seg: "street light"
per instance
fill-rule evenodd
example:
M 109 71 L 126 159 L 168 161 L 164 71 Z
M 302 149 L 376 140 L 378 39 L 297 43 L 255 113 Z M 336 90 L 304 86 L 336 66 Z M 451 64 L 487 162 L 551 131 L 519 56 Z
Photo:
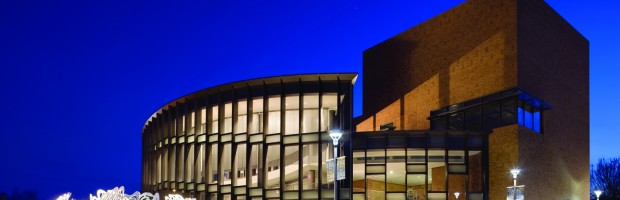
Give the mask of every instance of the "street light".
M 597 200 L 599 200 L 599 198 L 602 193 L 602 191 L 600 190 L 595 190 L 594 192 L 597 198 Z
M 516 193 L 517 189 L 516 191 L 517 181 L 517 177 L 520 172 L 520 170 L 518 169 L 513 169 L 510 171 L 513 176 L 514 181 L 513 184 L 513 198 L 516 200 L 517 195 Z
M 337 176 L 338 178 L 337 171 L 337 159 L 338 143 L 343 134 L 340 130 L 336 129 L 332 130 L 330 130 L 329 136 L 332 138 L 334 147 L 333 163 L 334 167 L 334 199 L 337 200 L 338 194 L 337 189 L 338 191 Z
M 455 192 L 454 194 L 456 198 L 456 200 L 458 200 L 458 198 L 460 194 L 459 192 Z

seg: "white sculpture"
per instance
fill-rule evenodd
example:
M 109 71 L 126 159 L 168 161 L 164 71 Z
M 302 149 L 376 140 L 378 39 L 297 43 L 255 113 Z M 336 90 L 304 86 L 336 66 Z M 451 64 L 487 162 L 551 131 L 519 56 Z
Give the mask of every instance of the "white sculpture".
M 69 193 L 66 193 L 61 195 L 56 199 L 59 200 L 70 200 L 71 195 L 70 191 Z

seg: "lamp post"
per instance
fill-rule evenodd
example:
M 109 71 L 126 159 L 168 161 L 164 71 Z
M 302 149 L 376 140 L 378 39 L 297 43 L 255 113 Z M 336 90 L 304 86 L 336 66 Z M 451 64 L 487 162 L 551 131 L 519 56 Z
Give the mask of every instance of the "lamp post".
M 596 196 L 597 200 L 599 200 L 599 198 L 602 193 L 602 191 L 600 190 L 595 190 L 594 192 Z
M 458 198 L 460 195 L 460 193 L 459 192 L 455 192 L 454 194 L 456 198 L 456 200 L 458 200 Z
M 338 175 L 337 166 L 337 159 L 338 144 L 339 140 L 342 136 L 343 135 L 341 131 L 336 129 L 330 131 L 329 136 L 332 138 L 334 147 L 333 163 L 334 167 L 334 200 L 337 200 L 338 198 L 338 184 L 337 179 Z
M 518 169 L 513 169 L 510 171 L 513 176 L 514 181 L 513 182 L 513 199 L 517 200 L 516 199 L 517 195 L 516 193 L 517 189 L 516 191 L 517 181 L 517 177 L 520 172 L 520 170 Z

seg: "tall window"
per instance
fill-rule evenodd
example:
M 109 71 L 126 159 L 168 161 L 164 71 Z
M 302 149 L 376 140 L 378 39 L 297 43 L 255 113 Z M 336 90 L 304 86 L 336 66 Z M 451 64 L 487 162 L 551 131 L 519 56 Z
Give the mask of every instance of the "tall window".
M 209 148 L 208 167 L 208 183 L 211 184 L 218 183 L 218 158 L 218 144 L 216 143 L 211 143 Z
M 200 129 L 200 133 L 204 134 L 205 132 L 206 134 L 206 109 L 207 108 L 203 107 L 200 112 L 201 119 L 199 120 L 201 120 L 200 124 L 201 122 Z
M 264 104 L 263 103 L 263 99 L 259 97 L 252 100 L 252 115 L 250 127 L 250 133 L 262 133 L 263 131 L 263 108 Z
M 299 132 L 299 96 L 297 95 L 294 95 L 290 96 L 286 96 L 285 101 L 285 135 L 296 134 L 300 133 Z
M 303 190 L 310 190 L 317 189 L 318 185 L 318 155 L 319 151 L 318 144 L 307 144 L 303 146 L 302 159 L 303 163 L 302 178 Z
M 326 131 L 332 129 L 332 123 L 338 111 L 337 108 L 337 95 L 334 93 L 325 93 L 327 94 L 323 94 L 322 98 L 321 119 L 321 131 Z
M 219 116 L 219 111 L 218 106 L 215 106 L 211 107 L 211 133 L 218 133 L 219 127 L 219 120 L 218 122 Z
M 275 97 L 270 97 L 268 100 L 268 127 L 267 134 L 278 133 L 280 133 L 281 125 L 280 127 L 281 119 L 280 121 L 281 116 L 280 111 L 281 113 L 281 105 L 280 96 L 273 96 Z
M 205 168 L 204 161 L 206 154 L 206 147 L 205 143 L 203 143 L 199 145 L 198 154 L 196 161 L 194 165 L 195 173 L 195 182 L 200 183 L 204 183 L 205 179 L 205 172 L 204 174 Z
M 272 189 L 279 188 L 280 186 L 280 150 L 281 146 L 279 145 L 269 145 L 267 150 L 267 154 L 265 166 L 266 181 L 265 188 L 268 189 Z
M 302 133 L 307 133 L 318 132 L 319 128 L 319 101 L 318 94 L 316 93 L 311 93 L 307 94 L 304 94 L 303 101 L 303 110 L 302 129 Z
M 238 186 L 242 186 L 246 185 L 246 173 L 247 175 L 246 168 L 246 149 L 247 145 L 245 144 L 239 144 L 236 149 L 234 161 L 233 172 L 234 177 L 233 181 L 233 185 Z
M 262 183 L 263 175 L 262 177 L 263 171 L 263 166 L 262 159 L 263 151 L 262 144 L 252 144 L 251 147 L 250 157 L 250 161 L 249 165 L 250 169 L 249 172 L 251 177 L 250 186 L 253 187 L 259 187 L 263 185 L 258 183 Z
M 224 128 L 224 133 L 231 133 L 232 131 L 232 114 L 233 112 L 232 107 L 232 103 L 226 103 L 224 106 Z
M 299 146 L 295 145 L 293 146 L 287 146 L 283 149 L 285 149 L 284 161 L 285 185 L 285 190 L 295 190 L 299 189 L 299 166 L 300 161 L 299 156 Z
M 232 162 L 231 157 L 232 159 L 231 153 L 232 149 L 232 144 L 230 143 L 225 143 L 227 144 L 223 144 L 223 146 L 221 158 L 221 172 L 220 170 L 221 177 L 221 181 L 220 185 L 226 185 L 231 184 L 232 177 L 232 173 L 231 166 Z
M 236 133 L 243 133 L 247 132 L 247 101 L 243 100 L 237 102 L 237 113 L 235 117 L 236 117 Z

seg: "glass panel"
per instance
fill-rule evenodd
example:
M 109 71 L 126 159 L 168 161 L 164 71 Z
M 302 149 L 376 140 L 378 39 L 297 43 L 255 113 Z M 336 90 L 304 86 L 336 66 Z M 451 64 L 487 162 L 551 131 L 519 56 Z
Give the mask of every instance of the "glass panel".
M 303 112 L 302 133 L 305 133 L 318 132 L 319 128 L 319 112 L 318 108 L 319 104 L 318 103 L 319 99 L 317 93 L 312 93 L 308 94 L 304 94 L 303 101 Z
M 367 189 L 366 193 L 367 195 L 367 199 L 378 200 L 384 200 L 385 198 L 385 175 L 367 175 L 366 177 L 367 185 Z
M 280 125 L 281 120 L 280 119 L 281 115 L 280 113 L 281 107 L 281 103 L 280 96 L 276 96 L 274 97 L 270 97 L 268 100 L 268 125 L 267 134 L 276 133 L 280 133 L 281 126 Z
M 272 189 L 279 188 L 280 186 L 280 145 L 269 145 L 267 150 L 266 165 L 266 183 L 265 188 L 268 189 Z
M 427 199 L 425 198 L 426 188 L 426 175 L 420 174 L 411 174 L 407 175 L 407 199 Z
M 232 176 L 231 172 L 232 150 L 232 145 L 231 143 L 227 143 L 223 145 L 223 146 L 221 158 L 221 168 L 220 172 L 221 176 L 221 180 L 220 185 L 226 185 L 231 184 Z
M 448 153 L 449 155 L 448 159 L 448 163 L 453 164 L 465 164 L 465 151 L 461 150 L 449 150 Z
M 334 93 L 327 93 L 322 95 L 322 99 L 321 118 L 321 131 L 325 131 L 333 129 L 332 128 L 332 123 L 337 113 L 337 95 Z
M 298 94 L 293 96 L 286 96 L 285 101 L 285 110 L 286 108 L 285 117 L 285 135 L 294 134 L 298 134 L 299 132 L 299 98 Z
M 405 195 L 405 193 L 387 193 L 387 199 L 392 200 L 406 200 Z
M 449 120 L 448 123 L 449 129 L 454 130 L 461 130 L 463 129 L 464 121 L 463 113 L 456 113 L 451 115 L 450 115 L 448 119 Z
M 218 183 L 218 174 L 217 170 L 218 162 L 218 145 L 219 144 L 215 143 L 210 145 L 209 151 L 208 164 L 208 178 L 207 176 L 209 185 L 210 184 L 214 183 Z
M 385 150 L 381 149 L 374 149 L 370 150 L 367 150 L 367 154 L 366 161 L 367 159 L 367 164 L 384 164 L 385 162 Z
M 482 126 L 481 125 L 481 116 L 480 109 L 472 109 L 474 110 L 469 110 L 465 112 L 465 127 L 463 127 L 467 130 L 480 130 Z
M 353 151 L 353 192 L 364 192 L 365 190 L 365 167 L 366 169 L 365 162 L 365 153 L 363 150 Z
M 428 193 L 428 200 L 446 200 L 446 193 Z
M 482 156 L 481 151 L 469 151 L 468 154 L 469 154 L 468 167 L 468 172 L 469 178 L 468 176 L 469 186 L 469 192 L 482 192 L 483 175 L 482 174 Z
M 466 179 L 466 175 L 456 174 L 450 174 L 448 178 L 449 179 L 448 194 L 448 200 L 457 200 L 455 194 L 455 192 L 459 192 L 460 194 L 458 199 L 467 199 L 466 193 L 466 185 L 465 183 Z
M 500 113 L 499 104 L 494 104 L 483 108 L 483 114 L 482 112 L 483 118 L 483 130 L 488 130 L 499 127 Z
M 176 162 L 177 154 L 175 153 L 176 151 L 176 146 L 174 146 L 170 148 L 172 151 L 170 153 L 171 156 L 170 161 L 169 174 L 170 172 L 170 179 L 168 180 L 175 181 L 176 181 L 176 172 L 177 174 L 176 167 Z
M 318 144 L 307 144 L 303 146 L 303 150 L 302 154 L 303 166 L 302 176 L 303 184 L 303 190 L 310 190 L 318 188 L 318 159 L 319 151 Z
M 203 183 L 205 180 L 205 176 L 204 172 L 205 168 L 204 162 L 206 153 L 206 146 L 203 142 L 203 144 L 200 144 L 197 159 L 197 161 L 194 166 L 196 178 L 195 177 L 196 182 L 201 183 Z
M 425 157 L 426 157 L 424 149 L 407 149 L 407 163 L 412 163 L 425 164 L 426 162 Z
M 298 190 L 299 188 L 299 148 L 296 144 L 295 146 L 286 146 L 285 149 L 284 161 L 285 185 L 284 190 Z
M 185 156 L 185 148 L 182 144 L 181 146 L 177 147 L 177 164 L 178 168 L 177 175 L 177 181 L 180 182 L 184 181 L 184 169 L 186 169 L 182 166 L 184 166 Z
M 218 125 L 219 121 L 218 122 L 219 116 L 218 111 L 218 106 L 213 106 L 211 109 L 211 133 L 218 133 L 219 127 Z
M 250 155 L 250 167 L 251 179 L 250 186 L 253 187 L 258 187 L 262 186 L 262 159 L 263 151 L 262 144 L 253 144 L 252 147 Z M 259 184 L 259 179 L 260 181 L 261 184 Z
M 331 143 L 326 143 L 328 144 L 322 144 L 321 149 L 321 153 L 322 157 L 321 159 L 321 163 L 322 173 L 321 171 L 322 188 L 325 189 L 333 188 L 333 183 L 328 182 L 327 178 L 327 174 L 326 161 L 333 158 L 333 147 Z
M 387 191 L 390 192 L 394 191 L 403 192 L 405 191 L 406 185 L 405 179 L 406 175 L 406 158 L 404 149 L 387 149 L 387 162 L 386 167 L 387 167 L 386 171 L 387 177 Z
M 233 170 L 234 168 L 234 178 L 233 185 L 238 186 L 242 186 L 246 185 L 246 176 L 247 172 L 246 167 L 246 155 L 247 145 L 245 144 L 239 144 L 236 149 L 234 163 Z
M 247 100 L 237 101 L 237 113 L 235 117 L 236 117 L 236 133 L 242 133 L 247 132 Z
M 204 107 L 202 108 L 201 109 L 200 114 L 201 118 L 200 121 L 201 125 L 200 126 L 200 131 L 198 132 L 202 133 L 206 133 L 206 108 Z
M 515 100 L 510 100 L 501 103 L 502 120 L 502 124 L 505 125 L 513 124 L 516 123 L 516 111 Z
M 190 145 L 185 157 L 185 181 L 188 182 L 194 182 L 194 145 L 192 144 Z
M 263 103 L 263 99 L 261 98 L 255 98 L 257 99 L 253 99 L 252 106 L 252 115 L 250 127 L 250 133 L 262 133 L 263 131 Z
M 192 111 L 190 115 L 189 123 L 189 127 L 190 127 L 188 131 L 188 135 L 193 135 L 195 130 L 195 123 L 196 115 L 195 111 Z
M 232 107 L 232 103 L 226 103 L 224 106 L 224 129 L 224 133 L 231 133 L 232 131 L 232 114 L 233 112 Z
M 430 186 L 429 191 L 446 191 L 446 177 L 445 154 L 445 150 L 428 150 L 428 165 L 427 174 L 429 179 L 428 182 Z
M 542 113 L 538 110 L 534 110 L 536 111 L 533 114 L 533 130 L 540 133 L 541 131 L 541 119 L 540 115 Z

